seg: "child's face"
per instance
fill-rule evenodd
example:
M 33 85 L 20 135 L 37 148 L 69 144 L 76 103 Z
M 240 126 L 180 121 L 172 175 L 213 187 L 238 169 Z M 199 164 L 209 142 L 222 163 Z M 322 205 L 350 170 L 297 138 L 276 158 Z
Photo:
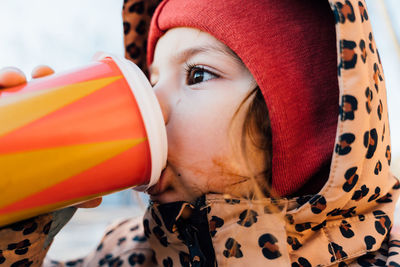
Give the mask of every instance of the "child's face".
M 242 159 L 240 146 L 243 120 L 249 103 L 253 96 L 242 106 L 232 123 L 231 121 L 240 104 L 250 91 L 255 88 L 256 84 L 251 74 L 243 64 L 227 47 L 209 34 L 190 28 L 175 28 L 170 30 L 158 41 L 155 51 L 154 60 L 150 69 L 152 84 L 163 111 L 166 124 L 168 140 L 168 163 L 158 183 L 148 191 L 152 199 L 162 203 L 183 200 L 190 201 L 206 193 L 224 193 L 247 196 L 253 185 L 250 178 L 255 177 L 262 182 L 263 178 L 259 174 L 264 171 L 265 161 L 263 152 L 255 148 L 249 140 L 247 154 L 249 169 Z

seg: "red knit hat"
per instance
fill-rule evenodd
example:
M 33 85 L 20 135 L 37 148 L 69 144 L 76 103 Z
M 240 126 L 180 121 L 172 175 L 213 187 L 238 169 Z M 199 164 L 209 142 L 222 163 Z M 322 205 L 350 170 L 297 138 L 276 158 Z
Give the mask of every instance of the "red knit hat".
M 158 40 L 168 29 L 182 26 L 196 28 L 209 33 L 233 50 L 241 59 L 253 75 L 263 94 L 269 111 L 272 133 L 272 187 L 281 197 L 300 193 L 314 193 L 319 190 L 328 178 L 336 131 L 338 116 L 338 98 L 339 93 L 337 75 L 336 46 L 334 20 L 328 1 L 314 0 L 304 1 L 282 0 L 225 0 L 221 1 L 209 0 L 165 0 L 160 4 L 153 17 L 150 28 L 148 44 L 148 64 L 152 63 L 155 46 Z

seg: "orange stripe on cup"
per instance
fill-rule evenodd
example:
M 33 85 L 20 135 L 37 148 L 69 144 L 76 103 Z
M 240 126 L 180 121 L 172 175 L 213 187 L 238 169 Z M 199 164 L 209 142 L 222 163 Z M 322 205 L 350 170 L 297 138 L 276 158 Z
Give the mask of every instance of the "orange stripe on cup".
M 129 139 L 125 140 L 61 147 L 12 154 L 0 155 L 0 164 L 3 176 L 0 185 L 0 198 L 1 208 L 63 181 L 95 166 L 144 141 L 144 139 Z
M 8 153 L 76 144 L 82 144 L 90 142 L 99 142 L 131 138 L 139 138 L 147 136 L 144 127 L 136 127 L 143 124 L 138 107 L 124 79 L 119 79 L 107 85 L 102 88 L 69 104 L 15 130 L 0 138 L 0 153 Z M 29 132 L 29 138 L 26 137 Z
M 70 200 L 82 199 L 82 197 L 94 195 L 99 192 L 114 191 L 123 188 L 132 187 L 135 183 L 139 184 L 145 182 L 145 178 L 149 176 L 151 168 L 150 160 L 142 155 L 148 155 L 148 143 L 143 139 L 134 142 L 130 142 L 130 148 L 113 157 L 106 160 L 95 166 L 85 170 L 77 174 L 64 179 L 55 184 L 45 178 L 41 180 L 45 183 L 49 183 L 49 186 L 39 191 L 31 193 L 25 197 L 11 204 L 0 209 L 0 214 L 18 211 L 22 209 L 31 209 L 40 206 L 44 206 L 53 203 L 59 203 Z M 127 142 L 121 143 L 121 146 L 127 146 Z M 99 158 L 103 158 L 107 151 L 104 152 Z M 142 180 L 135 179 L 135 177 L 142 177 Z M 112 181 L 108 178 L 112 176 Z M 83 192 L 82 187 L 86 188 Z M 132 162 L 134 158 L 136 162 Z
M 121 78 L 121 76 L 111 77 L 64 86 L 42 90 L 28 92 L 21 95 L 13 95 L 0 98 L 0 136 L 3 136 L 8 133 L 54 111 L 83 97 L 94 92 L 108 84 L 113 82 L 116 80 Z

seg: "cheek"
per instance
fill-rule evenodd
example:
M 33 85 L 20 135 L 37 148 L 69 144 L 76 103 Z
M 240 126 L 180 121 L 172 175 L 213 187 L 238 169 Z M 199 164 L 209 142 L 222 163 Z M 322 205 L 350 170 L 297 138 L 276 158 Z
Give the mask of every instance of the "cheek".
M 221 97 L 215 93 L 213 97 L 207 96 L 207 98 L 198 97 L 194 101 L 182 98 L 180 102 L 175 106 L 171 114 L 167 125 L 168 145 L 168 160 L 170 164 L 174 166 L 176 186 L 185 191 L 195 192 L 200 191 L 204 192 L 208 191 L 221 192 L 225 192 L 226 187 L 234 183 L 243 178 L 242 171 L 239 167 L 237 156 L 240 152 L 239 142 L 241 134 L 241 113 L 236 118 L 231 126 L 231 120 L 240 102 L 241 98 L 234 101 L 225 101 L 229 96 Z M 229 103 L 223 107 L 222 103 Z
M 231 108 L 224 108 L 219 105 L 213 105 L 213 103 L 202 103 L 201 100 L 193 102 L 183 100 L 176 106 L 171 114 L 167 127 L 168 142 L 170 153 L 179 153 L 188 154 L 187 156 L 191 157 L 195 154 L 208 157 L 220 153 L 225 153 L 229 144 L 229 133 L 230 121 L 234 112 Z

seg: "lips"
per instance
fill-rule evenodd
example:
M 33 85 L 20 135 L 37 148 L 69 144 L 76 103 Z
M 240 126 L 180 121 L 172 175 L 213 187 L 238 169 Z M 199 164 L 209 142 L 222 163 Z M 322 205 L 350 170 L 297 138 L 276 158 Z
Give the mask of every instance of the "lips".
M 147 192 L 149 195 L 154 196 L 161 194 L 165 189 L 167 187 L 163 186 L 164 184 L 164 179 L 163 179 L 165 175 L 166 171 L 168 167 L 168 164 L 163 170 L 161 173 L 160 177 L 157 183 L 148 189 Z

